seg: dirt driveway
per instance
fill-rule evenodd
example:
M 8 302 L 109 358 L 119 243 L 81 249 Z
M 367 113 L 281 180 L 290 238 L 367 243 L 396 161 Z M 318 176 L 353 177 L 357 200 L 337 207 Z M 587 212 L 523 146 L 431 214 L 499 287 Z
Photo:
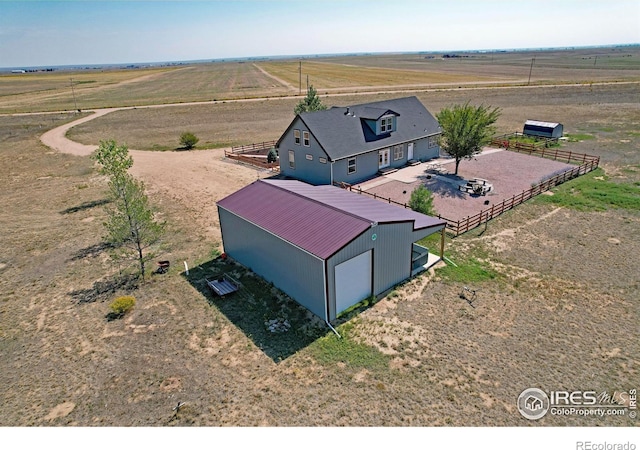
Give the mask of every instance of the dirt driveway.
M 181 206 L 196 223 L 197 227 L 205 233 L 206 238 L 215 241 L 221 239 L 217 216 L 216 201 L 259 178 L 263 178 L 272 175 L 270 171 L 253 168 L 224 159 L 224 149 L 175 152 L 152 152 L 129 149 L 134 161 L 132 174 L 144 181 L 150 193 L 159 192 L 163 194 L 163 198 L 170 198 Z M 87 156 L 97 149 L 97 145 L 87 145 L 72 141 L 65 136 L 68 130 L 75 126 L 105 115 L 123 108 L 96 109 L 93 114 L 53 129 L 41 135 L 41 141 L 49 147 L 60 152 L 81 156 Z

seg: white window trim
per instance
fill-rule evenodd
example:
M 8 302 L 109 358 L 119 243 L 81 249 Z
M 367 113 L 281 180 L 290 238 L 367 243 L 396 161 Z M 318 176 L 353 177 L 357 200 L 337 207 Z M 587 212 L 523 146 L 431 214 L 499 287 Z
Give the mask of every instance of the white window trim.
M 440 135 L 441 134 L 437 134 L 428 137 L 428 148 L 433 148 L 438 146 L 438 142 Z
M 381 133 L 385 133 L 390 132 L 394 130 L 394 116 L 392 115 L 386 115 L 388 116 L 383 116 L 380 120 L 380 131 Z
M 393 148 L 393 157 L 394 161 L 400 160 L 404 158 L 404 148 L 402 144 L 400 145 L 395 145 Z M 399 156 L 397 156 L 397 152 L 395 151 L 398 151 Z
M 289 150 L 288 154 L 289 156 L 289 168 L 295 170 L 295 154 L 294 150 Z
M 347 174 L 349 175 L 357 172 L 357 161 L 356 157 L 352 157 L 347 159 Z
M 294 129 L 294 143 L 297 145 L 301 145 L 301 139 L 300 130 L 296 129 Z
M 310 136 L 308 131 L 303 131 L 303 145 L 307 147 L 311 146 L 310 145 Z

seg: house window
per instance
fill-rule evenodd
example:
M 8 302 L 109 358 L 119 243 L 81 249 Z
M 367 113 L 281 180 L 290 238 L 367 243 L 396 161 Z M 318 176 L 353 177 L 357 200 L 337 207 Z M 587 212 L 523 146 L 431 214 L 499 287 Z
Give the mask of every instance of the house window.
M 308 131 L 303 131 L 303 145 L 308 147 L 309 145 L 310 147 L 309 133 Z
M 313 159 L 313 155 L 309 154 L 306 154 L 306 159 L 312 161 Z
M 319 157 L 318 160 L 320 163 L 325 164 L 327 163 L 327 159 L 323 157 Z
M 438 147 L 439 139 L 440 135 L 432 135 L 434 136 L 429 136 L 428 141 L 428 148 Z
M 348 159 L 347 167 L 348 169 L 348 174 L 352 174 L 356 172 L 356 158 L 354 157 Z
M 300 130 L 296 129 L 294 131 L 294 137 L 295 143 L 296 145 L 300 145 L 301 141 L 300 134 Z
M 380 132 L 382 133 L 389 132 L 393 131 L 393 116 L 387 116 L 389 117 L 384 117 L 381 119 Z
M 295 153 L 293 150 L 289 150 L 289 168 L 294 169 L 295 169 Z
M 394 160 L 399 160 L 403 158 L 404 156 L 403 146 L 401 145 L 397 145 L 393 147 L 393 154 Z

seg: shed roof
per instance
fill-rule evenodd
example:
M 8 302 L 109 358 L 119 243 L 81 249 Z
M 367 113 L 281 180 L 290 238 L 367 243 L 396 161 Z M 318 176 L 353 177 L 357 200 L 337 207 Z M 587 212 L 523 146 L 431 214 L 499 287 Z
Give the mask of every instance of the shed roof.
M 310 131 L 331 160 L 336 160 L 378 149 L 426 137 L 440 132 L 439 124 L 433 116 L 416 97 L 408 97 L 343 107 L 334 107 L 327 110 L 301 113 L 298 117 Z M 396 131 L 377 136 L 364 121 L 369 120 L 376 120 L 387 114 L 400 116 L 396 122 Z M 296 121 L 295 119 L 277 143 L 278 146 Z
M 557 127 L 562 124 L 556 123 L 548 122 L 533 120 L 526 120 L 525 125 L 548 128 L 552 129 Z
M 327 259 L 373 225 L 397 222 L 413 222 L 413 230 L 433 227 L 441 227 L 445 225 L 444 221 L 415 212 L 411 210 L 395 206 L 332 186 L 313 186 L 296 180 L 259 180 L 217 202 L 219 206 L 322 259 Z

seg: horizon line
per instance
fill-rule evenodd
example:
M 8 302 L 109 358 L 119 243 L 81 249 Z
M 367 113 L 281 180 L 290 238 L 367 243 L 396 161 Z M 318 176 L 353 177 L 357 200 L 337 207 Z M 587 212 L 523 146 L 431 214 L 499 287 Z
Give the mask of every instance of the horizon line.
M 640 46 L 640 43 L 618 43 L 616 44 L 581 45 L 565 46 L 509 48 L 468 49 L 448 50 L 391 51 L 378 52 L 372 51 L 329 53 L 291 54 L 243 56 L 235 56 L 216 58 L 209 58 L 182 60 L 148 61 L 128 62 L 92 63 L 52 64 L 24 66 L 0 66 L 0 71 L 13 70 L 28 70 L 49 68 L 85 69 L 99 67 L 129 66 L 144 65 L 150 66 L 159 65 L 177 65 L 214 62 L 259 60 L 274 59 L 295 59 L 351 56 L 421 54 L 477 53 L 511 52 L 563 50 L 631 47 Z

